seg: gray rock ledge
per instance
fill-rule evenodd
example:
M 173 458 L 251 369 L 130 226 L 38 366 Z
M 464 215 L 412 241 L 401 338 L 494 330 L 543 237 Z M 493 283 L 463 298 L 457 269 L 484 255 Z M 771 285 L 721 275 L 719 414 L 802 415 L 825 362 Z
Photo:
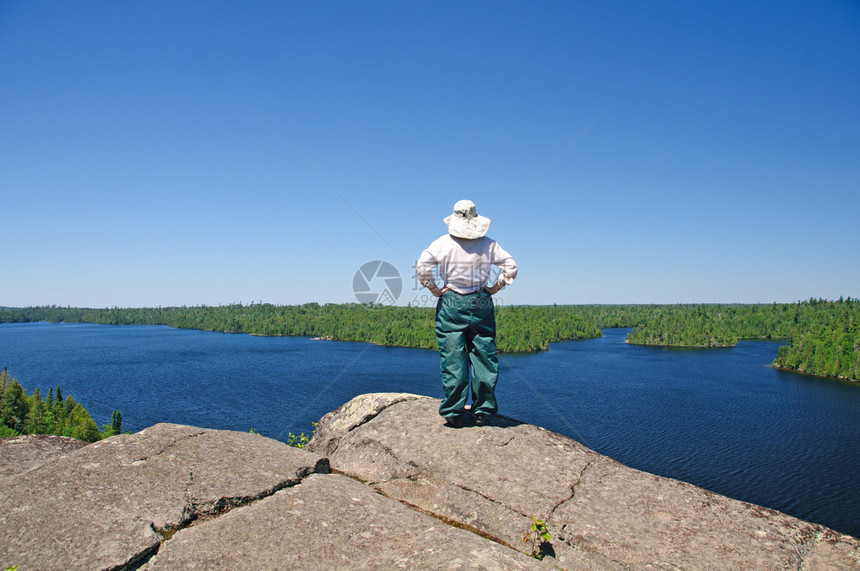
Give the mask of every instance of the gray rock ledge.
M 734 500 L 689 484 L 635 470 L 599 454 L 570 439 L 541 428 L 498 416 L 486 427 L 468 426 L 458 430 L 445 427 L 437 412 L 440 400 L 425 397 L 393 399 L 383 410 L 378 407 L 385 395 L 361 395 L 323 418 L 308 448 L 328 455 L 332 469 L 358 479 L 387 496 L 444 519 L 459 523 L 499 542 L 520 549 L 533 516 L 548 522 L 557 567 L 565 569 L 860 569 L 860 543 L 857 539 L 770 509 Z M 360 424 L 338 422 L 343 410 L 352 418 L 368 417 Z
M 57 458 L 64 456 L 87 445 L 87 442 L 67 437 L 47 435 L 26 435 L 10 438 L 0 439 L 0 478 L 13 476 L 27 472 Z
M 195 569 L 205 570 L 216 569 L 475 569 L 498 570 L 547 569 L 536 560 L 465 530 L 457 528 L 384 497 L 358 481 L 342 475 L 311 475 L 301 483 L 245 508 L 235 510 L 210 522 L 179 531 L 158 553 L 151 563 L 152 570 Z
M 3 479 L 0 491 L 0 524 L 4 537 L 0 545 L 0 570 L 17 564 L 22 569 L 118 569 L 135 567 L 158 549 L 165 532 L 188 525 L 199 516 L 216 514 L 270 495 L 299 481 L 312 472 L 328 472 L 328 462 L 322 457 L 255 434 L 212 430 L 160 423 L 136 434 L 116 436 L 81 448 L 23 473 Z
M 306 451 L 258 435 L 164 424 L 90 445 L 64 439 L 29 438 L 0 441 L 0 569 L 19 564 L 20 569 L 341 569 L 402 568 L 451 569 L 860 569 L 860 540 L 762 507 L 733 500 L 688 484 L 631 469 L 558 434 L 498 416 L 486 427 L 445 428 L 437 412 L 439 400 L 399 393 L 361 395 L 323 418 Z M 531 548 L 522 542 L 534 516 L 548 521 L 554 554 L 539 562 L 526 554 Z

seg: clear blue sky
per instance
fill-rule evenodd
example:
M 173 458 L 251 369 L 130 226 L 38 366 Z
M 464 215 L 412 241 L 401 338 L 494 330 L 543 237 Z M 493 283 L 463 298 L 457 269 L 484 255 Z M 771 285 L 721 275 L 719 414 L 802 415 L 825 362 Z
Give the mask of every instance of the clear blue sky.
M 469 198 L 493 221 L 489 233 L 518 259 L 521 278 L 498 296 L 507 304 L 600 303 L 765 302 L 860 294 L 860 3 L 848 1 L 692 2 L 643 2 L 53 2 L 0 2 L 0 305 L 140 306 L 248 303 L 352 302 L 352 276 L 362 263 L 381 258 L 397 266 L 406 282 L 400 304 L 412 300 L 411 268 L 424 246 L 447 230 L 442 222 L 458 199 Z M 293 146 L 327 183 L 283 141 Z

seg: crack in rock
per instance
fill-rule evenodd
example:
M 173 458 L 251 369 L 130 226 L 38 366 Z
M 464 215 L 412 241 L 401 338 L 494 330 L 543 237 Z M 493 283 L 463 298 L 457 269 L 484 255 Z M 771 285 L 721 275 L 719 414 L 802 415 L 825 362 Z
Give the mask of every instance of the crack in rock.
M 249 496 L 222 497 L 212 502 L 196 502 L 191 498 L 190 489 L 186 489 L 186 497 L 188 504 L 183 510 L 183 515 L 180 522 L 176 525 L 165 528 L 157 528 L 150 522 L 150 528 L 161 537 L 159 543 L 151 548 L 133 556 L 129 561 L 122 565 L 111 568 L 111 571 L 127 570 L 132 571 L 148 568 L 148 563 L 155 558 L 162 545 L 171 540 L 175 534 L 182 530 L 211 520 L 221 516 L 235 509 L 246 507 L 271 496 L 284 489 L 301 485 L 306 477 L 314 473 L 329 473 L 327 458 L 321 458 L 314 467 L 315 472 L 308 468 L 296 470 L 296 478 L 289 478 L 257 494 Z M 189 471 L 189 475 L 193 484 L 193 471 Z
M 381 480 L 377 481 L 365 480 L 358 479 L 366 484 L 371 485 L 375 483 L 381 483 L 388 480 L 407 479 L 421 474 L 421 469 L 413 460 L 409 460 L 404 463 L 404 467 L 409 469 L 402 469 L 402 473 L 394 474 L 389 471 L 387 475 L 383 475 Z M 371 438 L 364 438 L 357 446 L 372 450 L 375 449 L 385 453 L 393 460 L 393 465 L 400 467 L 402 463 L 398 455 L 389 446 L 378 440 Z M 396 471 L 401 472 L 401 470 Z
M 423 508 L 398 497 L 391 496 L 380 489 L 370 486 L 374 492 L 386 498 L 396 501 L 412 510 L 434 518 L 444 524 L 452 527 L 473 533 L 481 537 L 518 552 L 525 553 L 521 550 L 511 545 L 502 539 L 487 532 L 479 528 L 463 522 Z
M 151 547 L 133 555 L 123 564 L 106 568 L 105 571 L 131 571 L 139 569 L 149 561 L 158 551 L 160 546 L 160 542 Z M 150 523 L 150 528 L 154 533 L 161 534 L 155 526 Z
M 511 436 L 509 439 L 501 443 L 496 445 L 497 448 L 501 448 L 506 446 L 515 440 L 516 438 L 515 436 Z
M 593 546 L 582 543 L 576 536 L 569 533 L 567 524 L 563 524 L 558 530 L 555 539 L 576 551 L 580 551 L 600 558 L 625 570 L 629 565 L 613 558 L 602 552 Z M 547 526 L 552 530 L 552 517 L 559 508 L 575 499 L 578 487 L 582 485 L 582 481 L 586 471 L 595 464 L 598 460 L 590 460 L 581 470 L 577 480 L 570 488 L 571 494 L 554 506 L 546 519 Z M 661 565 L 670 567 L 674 569 L 681 569 L 675 565 L 665 562 L 661 562 Z
M 319 422 L 314 436 L 308 444 L 308 450 L 320 453 L 325 456 L 330 456 L 336 451 L 344 437 L 371 421 L 392 406 L 402 402 L 430 398 L 408 393 L 379 393 L 373 395 L 377 400 L 372 400 L 356 401 L 357 397 L 339 408 L 325 415 Z M 391 399 L 385 402 L 385 398 Z M 383 401 L 378 400 L 381 396 Z
M 595 460 L 587 462 L 580 472 L 577 480 L 570 488 L 570 495 L 556 504 L 550 511 L 550 512 L 546 519 L 548 523 L 550 519 L 551 519 L 555 512 L 563 505 L 571 501 L 575 498 L 577 489 L 581 484 L 586 471 L 594 464 Z
M 530 519 L 530 516 L 519 511 L 476 490 L 471 489 L 465 486 L 460 484 L 452 483 L 451 485 L 460 489 L 467 492 L 472 493 L 485 499 L 490 502 L 525 518 Z
M 190 505 L 194 504 L 191 495 L 191 489 L 195 484 L 193 468 L 189 468 L 188 473 L 188 480 L 185 486 L 185 496 L 186 504 Z

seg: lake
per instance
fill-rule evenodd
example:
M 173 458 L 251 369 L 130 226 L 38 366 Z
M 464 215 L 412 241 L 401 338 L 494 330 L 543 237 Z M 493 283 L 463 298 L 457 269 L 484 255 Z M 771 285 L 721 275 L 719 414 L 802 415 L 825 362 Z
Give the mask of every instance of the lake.
M 860 492 L 857 485 L 860 463 L 860 385 L 779 371 L 770 366 L 780 342 L 743 342 L 733 349 L 684 350 L 627 345 L 623 341 L 628 330 L 608 329 L 600 339 L 555 343 L 545 353 L 500 355 L 499 413 L 557 431 L 629 466 L 692 483 L 731 497 L 770 507 L 860 537 Z M 113 409 L 122 411 L 124 430 L 137 431 L 160 421 L 215 428 L 257 432 L 284 441 L 290 432 L 310 432 L 314 421 L 360 393 L 392 391 L 441 396 L 437 354 L 432 351 L 290 337 L 263 337 L 146 326 L 29 323 L 0 325 L 0 364 L 30 392 L 38 386 L 43 394 L 57 384 L 85 406 L 99 425 L 108 423 Z

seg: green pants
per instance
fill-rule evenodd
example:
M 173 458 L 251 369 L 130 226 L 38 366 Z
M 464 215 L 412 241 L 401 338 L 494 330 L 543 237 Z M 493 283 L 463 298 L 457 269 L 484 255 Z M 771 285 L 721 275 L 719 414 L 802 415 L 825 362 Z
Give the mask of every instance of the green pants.
M 464 412 L 470 388 L 473 402 L 472 409 L 473 413 L 488 414 L 495 413 L 498 409 L 495 398 L 495 387 L 498 377 L 498 363 L 495 341 L 496 328 L 493 302 L 491 295 L 483 290 L 472 294 L 461 295 L 453 291 L 446 291 L 437 302 L 435 329 L 440 355 L 441 379 L 445 396 L 440 407 L 440 415 L 447 417 Z

